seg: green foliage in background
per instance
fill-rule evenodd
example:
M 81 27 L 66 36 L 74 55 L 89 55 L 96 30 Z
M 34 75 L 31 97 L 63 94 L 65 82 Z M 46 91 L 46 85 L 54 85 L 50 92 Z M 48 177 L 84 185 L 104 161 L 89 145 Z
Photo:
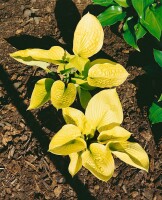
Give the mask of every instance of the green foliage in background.
M 152 124 L 158 123 L 162 122 L 162 94 L 161 94 L 159 99 L 157 101 L 153 102 L 153 103 L 149 111 L 149 119 L 151 120 Z M 162 70 L 162 51 L 154 49 L 154 56 L 155 60 L 159 65 L 161 68 Z
M 161 18 L 162 14 L 162 6 L 161 1 L 151 0 L 103 0 L 105 1 L 97 0 L 93 0 L 93 3 L 99 5 L 107 7 L 107 9 L 98 16 L 98 18 L 103 27 L 104 26 L 109 26 L 114 24 L 118 22 L 119 21 L 123 21 L 123 36 L 125 41 L 134 48 L 139 51 L 139 48 L 137 43 L 139 39 L 140 39 L 148 32 L 152 35 L 159 40 L 160 40 L 162 31 L 162 22 Z

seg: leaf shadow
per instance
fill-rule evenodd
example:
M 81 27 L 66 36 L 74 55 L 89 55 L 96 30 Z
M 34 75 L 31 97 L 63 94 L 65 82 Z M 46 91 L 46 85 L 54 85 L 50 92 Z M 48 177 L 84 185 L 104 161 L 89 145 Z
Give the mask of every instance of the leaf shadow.
M 85 199 L 89 200 L 93 200 L 95 199 L 89 192 L 85 185 L 79 180 L 77 176 L 76 175 L 73 179 L 67 170 L 68 166 L 68 164 L 67 159 L 60 156 L 54 155 L 50 153 L 47 152 L 50 140 L 49 139 L 49 138 L 43 130 L 39 123 L 36 119 L 34 115 L 29 111 L 25 111 L 27 110 L 27 106 L 28 105 L 24 104 L 23 100 L 20 96 L 18 91 L 17 91 L 13 85 L 13 83 L 10 78 L 8 74 L 4 69 L 2 65 L 0 65 L 0 79 L 5 89 L 13 104 L 17 109 L 18 111 L 25 121 L 27 125 L 31 130 L 33 134 L 33 135 L 38 141 L 44 154 L 48 156 L 52 163 L 53 162 L 58 171 L 64 176 L 68 184 L 73 188 L 77 195 L 79 200 Z
M 34 37 L 36 36 L 27 35 L 23 34 L 25 35 L 14 36 L 7 38 L 5 38 L 6 41 L 14 47 L 19 50 L 22 50 L 30 48 L 35 48 L 48 49 L 52 47 L 53 46 L 58 46 L 56 45 L 63 46 L 62 44 L 61 44 L 53 38 L 49 36 L 43 36 L 42 38 Z
M 61 33 L 61 36 L 66 44 L 68 45 L 67 50 L 71 50 L 72 49 L 73 41 L 73 36 L 76 26 L 79 21 L 81 17 L 78 10 L 76 6 L 72 0 L 58 0 L 60 1 L 56 1 L 56 4 L 54 12 L 57 23 L 57 27 L 58 27 Z M 65 10 L 66 7 L 66 12 Z

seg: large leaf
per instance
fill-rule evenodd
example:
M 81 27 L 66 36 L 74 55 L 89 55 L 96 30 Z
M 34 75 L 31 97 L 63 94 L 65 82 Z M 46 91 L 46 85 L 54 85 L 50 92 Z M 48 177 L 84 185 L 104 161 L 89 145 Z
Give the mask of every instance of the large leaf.
M 162 22 L 161 18 L 162 14 L 162 5 L 158 5 L 160 6 L 155 7 L 155 12 L 154 13 L 156 17 L 156 21 L 157 20 L 159 25 L 162 31 Z
M 92 126 L 95 131 L 96 127 L 99 131 L 103 130 L 113 124 L 121 124 L 123 119 L 123 115 L 122 108 L 118 95 L 115 89 L 107 89 L 109 90 L 104 90 L 96 94 L 89 102 L 87 106 L 85 114 L 86 118 L 88 121 Z
M 111 6 L 98 16 L 98 18 L 99 20 L 102 25 L 103 26 L 112 25 L 119 21 L 121 21 L 125 18 L 126 14 L 126 13 L 122 11 L 122 7 L 120 6 L 115 5 Z
M 155 60 L 159 65 L 161 68 L 162 66 L 162 51 L 154 49 L 153 51 Z
M 76 95 L 77 90 L 76 89 L 75 85 L 73 83 L 69 83 L 66 88 L 65 85 L 62 81 L 58 80 L 59 81 L 55 81 L 52 86 L 51 91 L 51 101 L 54 107 L 56 107 L 58 109 L 68 107 L 74 102 Z
M 119 86 L 121 84 L 125 81 L 129 74 L 128 73 L 125 69 L 124 67 L 117 63 L 111 61 L 108 63 L 100 64 L 96 64 L 90 68 L 88 75 L 88 79 L 87 77 L 88 83 L 89 85 L 102 88 L 110 88 L 115 86 Z
M 113 0 L 121 6 L 124 7 L 129 7 L 131 4 L 131 0 Z
M 70 159 L 70 163 L 68 168 L 69 172 L 72 176 L 72 177 L 80 170 L 82 166 L 82 162 L 81 153 L 80 152 L 78 153 L 73 153 L 69 155 Z
M 84 167 L 88 169 L 91 173 L 99 179 L 104 181 L 108 181 L 112 176 L 114 171 L 114 161 L 110 151 L 103 145 L 96 143 L 92 143 L 89 148 L 89 150 L 86 150 L 82 155 L 82 163 Z
M 90 57 L 95 54 L 102 48 L 104 36 L 104 33 L 101 25 L 95 16 L 94 16 L 89 13 L 85 15 L 84 15 L 77 25 L 74 35 L 73 46 L 73 52 L 77 55 L 83 58 L 87 58 Z
M 149 111 L 149 119 L 151 120 L 152 124 L 158 123 L 162 122 L 162 102 L 154 102 L 151 107 Z
M 139 51 L 139 49 L 137 45 L 137 41 L 134 27 L 136 23 L 137 22 L 135 22 L 133 17 L 129 17 L 124 24 L 123 29 L 124 33 L 123 34 L 124 39 L 126 42 L 137 50 Z
M 114 64 L 114 62 L 108 59 L 97 59 L 91 62 L 91 67 L 96 64 L 104 64 L 105 63 Z
M 49 99 L 50 101 L 50 93 L 52 85 L 54 81 L 53 79 L 49 78 L 44 78 L 40 80 L 36 83 L 33 91 L 32 94 L 29 107 L 28 106 L 28 110 L 29 110 L 33 109 L 38 108 L 48 101 Z
M 155 37 L 159 40 L 160 40 L 161 34 L 162 29 L 161 28 L 162 24 L 161 26 L 161 21 L 159 19 L 158 17 L 157 19 L 156 8 L 152 7 L 148 7 L 146 10 L 145 15 L 145 19 L 143 20 L 141 20 L 142 25 Z
M 92 0 L 94 4 L 102 6 L 106 6 L 106 7 L 112 4 L 113 4 L 113 0 Z
M 131 135 L 132 134 L 125 129 L 119 126 L 116 126 L 112 128 L 101 132 L 97 139 L 98 139 L 99 142 L 105 144 L 110 141 L 126 141 Z
M 16 60 L 24 64 L 32 66 L 37 66 L 42 68 L 46 68 L 49 64 L 48 63 L 58 64 L 63 60 L 66 55 L 66 53 L 64 49 L 58 46 L 54 46 L 49 49 L 50 50 L 36 49 L 31 49 L 21 50 L 11 54 L 9 55 L 12 57 Z
M 81 111 L 71 107 L 66 107 L 68 108 L 63 108 L 62 111 L 63 116 L 67 124 L 71 124 L 75 125 L 82 131 L 83 131 L 85 123 L 86 123 L 86 119 L 84 114 Z
M 141 169 L 148 171 L 149 165 L 149 159 L 147 154 L 143 148 L 137 143 L 135 143 L 126 141 L 124 142 L 111 142 L 107 144 L 108 148 L 110 148 L 111 152 L 120 159 L 126 163 L 133 166 L 138 168 Z
M 86 109 L 88 103 L 91 98 L 91 95 L 89 91 L 87 90 L 85 90 L 80 87 L 76 88 L 78 89 L 78 92 L 81 106 L 85 109 Z
M 54 136 L 51 141 L 49 145 L 49 151 L 52 153 L 59 155 L 68 155 L 72 153 L 81 151 L 86 148 L 86 143 L 81 137 L 80 139 L 81 133 L 81 132 L 79 128 L 71 124 L 69 124 L 64 126 L 54 135 Z
M 155 1 L 153 0 L 131 0 L 133 5 L 133 6 L 137 12 L 140 18 L 143 18 L 144 16 L 145 11 L 149 5 L 150 5 Z

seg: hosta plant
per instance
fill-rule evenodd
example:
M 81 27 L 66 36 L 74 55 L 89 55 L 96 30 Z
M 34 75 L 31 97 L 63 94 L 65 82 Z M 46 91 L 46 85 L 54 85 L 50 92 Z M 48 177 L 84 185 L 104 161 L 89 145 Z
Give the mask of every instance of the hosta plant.
M 149 111 L 149 119 L 150 119 L 152 124 L 158 123 L 162 122 L 162 93 L 159 98 L 159 99 L 156 100 L 158 101 L 153 102 L 151 107 Z M 162 70 L 162 51 L 154 49 L 154 53 L 155 61 L 158 63 Z
M 147 155 L 144 149 L 137 143 L 133 142 L 129 142 L 128 140 L 131 135 L 132 134 L 120 126 L 123 120 L 123 114 L 121 104 L 119 98 L 117 94 L 116 89 L 106 89 L 93 96 L 89 102 L 86 109 L 84 114 L 80 111 L 74 108 L 68 107 L 62 109 L 64 119 L 67 124 L 62 127 L 54 136 L 51 141 L 49 147 L 49 151 L 54 154 L 61 155 L 69 155 L 70 159 L 69 170 L 70 174 L 73 176 L 80 170 L 83 165 L 86 168 L 94 175 L 99 179 L 104 181 L 108 181 L 112 176 L 114 172 L 115 167 L 113 155 L 128 164 L 143 170 L 148 171 L 149 164 L 149 160 Z
M 93 3 L 96 4 L 107 7 L 107 9 L 98 16 L 99 21 L 100 21 L 103 26 L 109 26 L 119 21 L 123 21 L 124 22 L 123 27 L 123 36 L 126 42 L 133 47 L 138 50 L 139 50 L 139 48 L 137 44 L 138 40 L 144 36 L 148 32 L 160 41 L 162 29 L 162 22 L 161 18 L 162 14 L 162 1 L 160 0 L 106 0 L 93 0 Z
M 66 50 L 59 46 L 52 47 L 48 50 L 38 49 L 32 49 L 20 50 L 14 53 L 10 54 L 12 58 L 26 65 L 41 67 L 43 69 L 53 77 L 51 78 L 44 78 L 38 81 L 35 86 L 32 94 L 29 109 L 39 108 L 41 106 L 49 100 L 51 100 L 52 104 L 58 109 L 67 107 L 71 105 L 74 101 L 78 92 L 81 104 L 83 108 L 86 108 L 87 104 L 91 97 L 89 90 L 92 90 L 96 87 L 105 88 L 109 88 L 117 86 L 123 83 L 127 79 L 128 74 L 124 67 L 117 63 L 111 61 L 107 59 L 98 59 L 91 62 L 88 58 L 95 54 L 101 49 L 103 44 L 104 34 L 102 27 L 96 17 L 88 13 L 82 17 L 77 26 L 74 34 L 73 47 L 73 51 L 74 55 L 70 55 Z M 61 80 L 56 80 L 54 77 L 54 73 L 48 67 L 51 63 L 57 65 L 57 72 Z

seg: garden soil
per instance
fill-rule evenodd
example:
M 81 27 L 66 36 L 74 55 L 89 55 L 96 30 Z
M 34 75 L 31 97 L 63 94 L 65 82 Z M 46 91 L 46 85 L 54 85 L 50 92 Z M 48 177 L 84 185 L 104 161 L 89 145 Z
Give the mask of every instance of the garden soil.
M 130 74 L 126 82 L 117 88 L 123 108 L 124 116 L 124 120 L 122 126 L 132 133 L 131 141 L 136 141 L 143 146 L 149 155 L 150 163 L 149 173 L 142 171 L 126 164 L 117 159 L 115 161 L 116 167 L 114 175 L 107 183 L 99 180 L 83 167 L 76 176 L 72 178 L 68 172 L 68 167 L 69 159 L 65 157 L 53 155 L 48 152 L 48 145 L 51 138 L 64 124 L 60 111 L 58 113 L 55 108 L 51 106 L 50 102 L 41 108 L 33 111 L 27 111 L 32 90 L 36 81 L 45 76 L 44 72 L 39 69 L 34 69 L 21 64 L 10 58 L 9 54 L 18 50 L 28 48 L 39 48 L 48 49 L 52 46 L 59 45 L 72 52 L 72 45 L 73 33 L 78 22 L 83 14 L 89 12 L 96 15 L 104 9 L 93 5 L 92 7 L 90 0 L 14 0 L 0 0 L 0 200 L 66 200 L 110 200 L 162 200 L 162 141 L 161 136 L 162 128 L 160 124 L 151 127 L 148 117 L 148 109 L 154 99 L 160 93 L 158 79 L 162 74 L 155 72 L 157 67 L 154 63 L 150 46 L 157 42 L 149 39 L 140 44 L 142 51 L 141 53 L 134 50 L 126 44 L 121 35 L 121 24 L 111 27 L 104 28 L 105 36 L 103 48 L 96 57 L 104 57 L 118 62 L 124 66 Z

